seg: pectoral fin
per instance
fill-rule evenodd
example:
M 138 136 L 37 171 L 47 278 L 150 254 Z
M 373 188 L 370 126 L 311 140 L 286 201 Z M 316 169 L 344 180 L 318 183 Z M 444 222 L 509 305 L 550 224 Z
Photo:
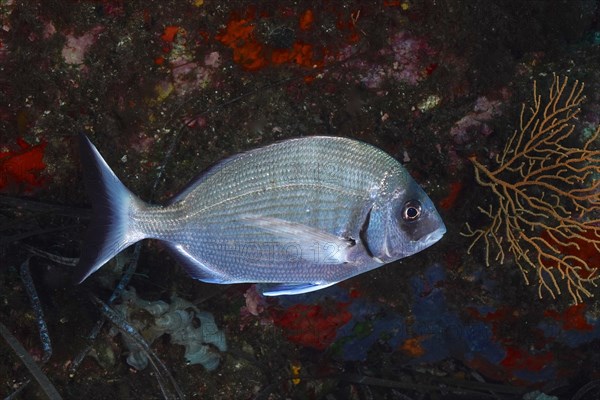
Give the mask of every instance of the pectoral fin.
M 263 230 L 273 235 L 275 240 L 292 245 L 297 245 L 301 251 L 300 257 L 308 261 L 316 262 L 320 264 L 339 264 L 348 262 L 350 249 L 356 244 L 354 240 L 340 237 L 306 225 L 277 218 L 252 215 L 246 215 L 242 219 L 250 224 Z

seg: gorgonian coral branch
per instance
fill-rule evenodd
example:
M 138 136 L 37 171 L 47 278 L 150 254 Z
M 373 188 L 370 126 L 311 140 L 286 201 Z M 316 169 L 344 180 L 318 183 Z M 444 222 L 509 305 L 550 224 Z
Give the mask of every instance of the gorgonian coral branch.
M 589 137 L 582 140 L 576 135 L 573 123 L 580 113 L 580 106 L 584 99 L 583 92 L 584 84 L 576 81 L 570 86 L 567 78 L 554 77 L 547 98 L 538 93 L 537 85 L 534 81 L 532 105 L 522 105 L 519 127 L 508 140 L 502 152 L 496 156 L 496 167 L 488 167 L 472 157 L 477 183 L 492 190 L 495 205 L 486 210 L 479 208 L 491 221 L 486 227 L 474 229 L 467 223 L 465 235 L 473 238 L 469 253 L 479 241 L 483 244 L 487 266 L 492 258 L 502 264 L 510 253 L 528 285 L 531 277 L 537 280 L 539 297 L 547 292 L 554 298 L 566 289 L 576 303 L 582 302 L 584 297 L 592 297 L 591 287 L 596 287 L 600 274 L 600 225 L 598 215 L 600 204 L 598 175 L 600 177 L 600 151 L 594 148 L 600 132 L 600 127 Z

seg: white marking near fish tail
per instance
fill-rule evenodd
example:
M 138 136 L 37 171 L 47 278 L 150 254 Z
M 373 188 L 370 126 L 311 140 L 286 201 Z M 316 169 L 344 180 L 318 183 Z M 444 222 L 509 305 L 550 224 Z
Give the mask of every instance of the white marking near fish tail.
M 87 192 L 92 202 L 92 219 L 85 238 L 80 259 L 75 272 L 74 280 L 79 284 L 125 248 L 144 238 L 144 234 L 135 229 L 131 224 L 131 217 L 140 211 L 145 204 L 127 189 L 113 172 L 95 147 L 84 134 L 80 134 L 80 156 L 83 167 L 84 180 Z
M 329 287 L 338 283 L 338 280 L 333 282 L 319 283 L 302 283 L 280 284 L 259 284 L 258 289 L 264 296 L 296 295 L 299 294 L 307 293 L 323 289 Z

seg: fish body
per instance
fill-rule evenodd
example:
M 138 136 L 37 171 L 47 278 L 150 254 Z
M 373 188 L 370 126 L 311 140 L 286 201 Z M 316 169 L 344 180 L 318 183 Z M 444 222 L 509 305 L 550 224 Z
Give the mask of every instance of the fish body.
M 122 184 L 89 140 L 82 134 L 80 147 L 86 185 L 92 201 L 94 215 L 77 269 L 77 281 L 81 282 L 124 248 L 140 240 L 149 238 L 161 240 L 192 278 L 207 282 L 224 284 L 250 282 L 271 284 L 264 294 L 273 295 L 302 293 L 322 288 L 423 250 L 439 240 L 446 229 L 431 200 L 400 163 L 381 150 L 365 143 L 347 138 L 314 136 L 286 140 L 231 157 L 212 167 L 166 204 L 161 206 L 144 203 Z

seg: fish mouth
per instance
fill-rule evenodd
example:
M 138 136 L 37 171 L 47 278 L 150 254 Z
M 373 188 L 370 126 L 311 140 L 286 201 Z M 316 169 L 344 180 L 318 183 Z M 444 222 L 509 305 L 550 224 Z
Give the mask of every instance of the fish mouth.
M 419 240 L 423 244 L 423 248 L 426 248 L 434 244 L 440 240 L 446 232 L 446 228 L 444 224 L 442 224 L 439 228 L 432 232 L 426 235 Z

